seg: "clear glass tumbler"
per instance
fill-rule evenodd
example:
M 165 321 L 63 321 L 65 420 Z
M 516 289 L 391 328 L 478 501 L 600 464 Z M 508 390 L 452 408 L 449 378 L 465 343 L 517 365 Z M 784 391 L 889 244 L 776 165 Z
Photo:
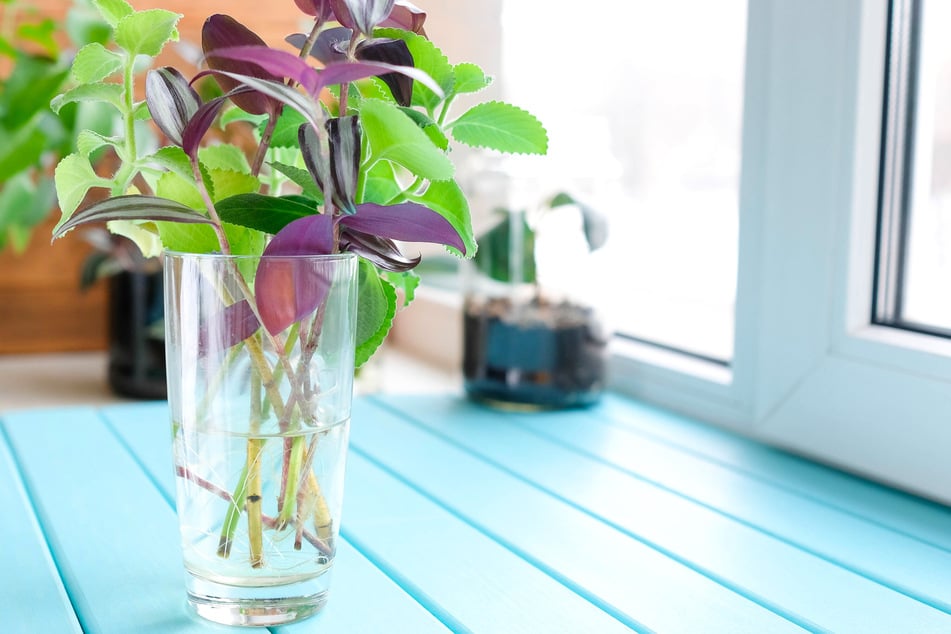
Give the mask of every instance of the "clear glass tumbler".
M 166 253 L 165 264 L 168 394 L 173 432 L 178 511 L 189 601 L 200 617 L 231 625 L 266 626 L 298 621 L 320 611 L 326 600 L 339 526 L 353 382 L 357 260 L 353 255 L 283 257 L 278 258 Z

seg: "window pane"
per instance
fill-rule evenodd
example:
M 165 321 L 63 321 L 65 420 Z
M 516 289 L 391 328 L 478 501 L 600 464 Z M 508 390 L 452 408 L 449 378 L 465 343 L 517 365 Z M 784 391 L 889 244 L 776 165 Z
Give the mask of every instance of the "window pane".
M 951 331 L 951 41 L 942 30 L 951 20 L 951 4 L 945 0 L 923 1 L 917 14 L 920 37 L 916 84 L 912 101 L 914 112 L 911 162 L 912 174 L 908 211 L 904 281 L 898 306 L 898 322 L 938 330 Z
M 608 264 L 603 283 L 613 324 L 623 334 L 726 361 L 732 357 L 738 226 L 738 199 L 746 21 L 745 0 L 633 0 L 589 7 L 567 0 L 505 0 L 503 16 L 503 87 L 506 98 L 536 113 L 550 130 L 550 157 L 507 163 L 515 205 L 529 205 L 565 189 L 611 217 L 609 245 L 597 255 Z M 600 32 L 585 21 L 593 10 L 608 23 Z M 585 24 L 574 37 L 566 37 L 573 24 Z

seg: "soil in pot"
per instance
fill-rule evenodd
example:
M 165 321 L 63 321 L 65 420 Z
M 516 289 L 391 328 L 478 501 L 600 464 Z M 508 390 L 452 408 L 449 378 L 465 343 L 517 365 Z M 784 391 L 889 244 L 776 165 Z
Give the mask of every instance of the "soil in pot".
M 464 350 L 463 367 L 466 391 L 473 398 L 504 406 L 527 406 L 533 408 L 564 408 L 590 405 L 598 400 L 605 383 L 608 335 L 595 310 L 569 302 L 550 302 L 536 296 L 532 300 L 517 304 L 507 297 L 492 298 L 481 302 L 468 301 L 464 313 Z

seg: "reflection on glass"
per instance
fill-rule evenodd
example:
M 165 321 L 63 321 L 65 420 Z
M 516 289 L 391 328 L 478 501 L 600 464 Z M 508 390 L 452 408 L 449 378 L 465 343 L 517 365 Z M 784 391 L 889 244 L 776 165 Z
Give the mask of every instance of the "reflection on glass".
M 726 361 L 732 357 L 738 226 L 738 200 L 746 22 L 745 0 L 669 0 L 632 0 L 596 10 L 610 25 L 599 31 L 585 25 L 567 45 L 564 34 L 574 28 L 579 7 L 573 0 L 549 0 L 541 12 L 537 0 L 504 0 L 503 27 L 503 87 L 506 97 L 537 114 L 551 131 L 550 155 L 547 159 L 506 163 L 515 205 L 529 205 L 540 198 L 565 189 L 611 217 L 610 244 L 599 253 L 607 269 L 601 280 L 609 314 L 618 332 Z

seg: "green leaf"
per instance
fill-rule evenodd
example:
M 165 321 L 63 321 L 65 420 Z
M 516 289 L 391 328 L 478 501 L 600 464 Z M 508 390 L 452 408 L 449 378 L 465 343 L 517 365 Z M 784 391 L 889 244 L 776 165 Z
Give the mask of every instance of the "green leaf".
M 124 237 L 132 241 L 139 249 L 143 256 L 148 258 L 161 256 L 163 246 L 160 237 L 156 233 L 156 223 L 128 220 L 117 220 L 108 222 L 107 227 L 111 233 Z M 191 226 L 206 226 L 204 225 L 187 225 Z
M 469 146 L 487 148 L 506 153 L 529 154 L 546 154 L 548 145 L 548 139 L 546 131 L 538 119 L 528 112 L 517 107 L 503 102 L 494 101 L 477 105 L 465 113 L 451 124 L 452 135 L 456 140 Z
M 209 225 L 190 225 L 174 222 L 157 222 L 157 226 L 162 245 L 169 250 L 188 253 L 212 253 L 220 250 L 220 246 L 214 231 Z
M 122 143 L 121 139 L 114 137 L 108 137 L 91 130 L 82 130 L 77 137 L 76 144 L 77 151 L 83 156 L 87 158 L 96 151 L 106 146 L 119 147 Z
M 213 253 L 221 251 L 221 247 L 214 229 L 208 224 L 185 224 L 177 222 L 158 222 L 157 224 L 162 243 L 166 249 L 183 252 L 194 253 Z M 248 228 L 227 223 L 222 223 L 232 254 L 237 255 L 249 255 L 260 254 L 263 250 L 266 237 L 262 233 Z
M 239 195 L 219 201 L 215 206 L 223 221 L 257 230 L 269 234 L 276 234 L 292 221 L 317 213 L 314 201 L 301 196 L 288 196 L 276 197 L 253 193 Z
M 475 93 L 482 91 L 490 85 L 493 81 L 492 77 L 485 74 L 482 68 L 475 64 L 469 63 L 461 63 L 454 66 L 454 71 L 455 79 L 454 90 L 456 94 Z
M 397 306 L 397 297 L 395 289 L 389 282 L 382 278 L 376 268 L 368 262 L 360 259 L 356 337 L 357 342 L 355 364 L 359 368 L 369 359 L 384 341 L 392 325 Z
M 124 64 L 122 56 L 116 52 L 106 49 L 102 44 L 92 43 L 86 45 L 78 51 L 74 59 L 71 70 L 72 79 L 81 84 L 85 84 L 98 82 L 121 70 Z
M 430 75 L 448 97 L 453 93 L 455 80 L 453 72 L 453 68 L 445 54 L 428 39 L 420 35 L 399 29 L 388 28 L 375 30 L 375 37 L 386 37 L 405 41 L 414 59 L 414 66 Z M 431 90 L 418 82 L 414 84 L 412 105 L 425 107 L 431 114 L 443 100 Z
M 382 160 L 361 175 L 364 179 L 363 188 L 363 198 L 358 202 L 374 202 L 380 204 L 386 204 L 400 196 L 403 192 L 395 173 L 393 164 Z
M 407 307 L 414 301 L 416 291 L 420 283 L 420 277 L 414 270 L 403 272 L 383 272 L 385 279 L 397 289 L 402 291 L 403 296 L 402 309 Z
M 54 230 L 53 238 L 58 239 L 77 226 L 90 222 L 123 220 L 171 221 L 185 223 L 207 223 L 211 221 L 205 216 L 173 201 L 151 196 L 132 195 L 108 198 L 87 207 L 60 222 Z
M 228 144 L 220 144 L 212 146 L 204 147 L 199 150 L 199 158 L 202 164 L 207 168 L 211 170 L 228 170 L 247 174 L 251 173 L 250 165 L 244 153 L 238 147 Z
M 465 194 L 454 180 L 432 182 L 423 195 L 411 197 L 413 201 L 425 205 L 445 218 L 459 234 L 464 243 L 466 256 L 471 257 L 476 253 L 477 247 L 471 220 L 470 210 Z M 459 255 L 463 255 L 454 248 L 446 247 L 450 252 Z
M 3 84 L 3 89 L 0 93 L 0 111 L 4 127 L 10 132 L 26 125 L 40 112 L 48 112 L 50 102 L 60 90 L 69 73 L 69 68 L 46 59 L 29 55 L 24 55 L 19 57 L 13 71 Z
M 103 102 L 111 104 L 120 112 L 126 108 L 123 99 L 124 92 L 121 85 L 112 83 L 94 83 L 79 85 L 52 99 L 50 106 L 54 113 L 59 113 L 63 106 L 70 103 Z
M 25 171 L 4 182 L 0 192 L 0 235 L 5 235 L 11 227 L 28 224 L 25 214 L 32 207 L 36 190 L 30 174 Z
M 17 130 L 13 135 L 9 134 L 0 127 L 0 182 L 38 163 L 48 144 L 48 139 L 41 129 L 34 125 Z
M 166 146 L 153 153 L 143 158 L 143 162 L 150 163 L 170 171 L 176 174 L 189 182 L 193 182 L 193 173 L 190 160 L 186 153 L 180 148 L 176 146 Z
M 403 112 L 417 124 L 427 135 L 436 147 L 445 151 L 449 149 L 449 140 L 445 134 L 436 122 L 426 114 L 411 108 L 400 108 Z
M 432 143 L 427 135 L 401 110 L 396 106 L 379 100 L 366 100 L 361 106 L 360 118 L 369 148 L 369 163 L 385 160 L 399 164 L 418 176 L 431 180 L 447 180 L 453 177 L 454 167 L 447 155 Z
M 285 176 L 297 185 L 301 187 L 303 194 L 315 201 L 315 204 L 322 204 L 323 198 L 323 194 L 315 182 L 309 171 L 298 167 L 278 162 L 270 162 L 271 167 Z
M 267 121 L 267 115 L 258 115 L 250 114 L 238 107 L 234 106 L 229 108 L 222 113 L 219 119 L 219 124 L 222 129 L 235 122 L 247 122 L 257 126 Z
M 204 210 L 204 201 L 194 181 L 174 172 L 167 172 L 160 177 L 156 185 L 155 192 L 157 196 L 170 200 L 197 211 Z
M 130 14 L 121 18 L 115 28 L 115 42 L 132 56 L 143 55 L 153 57 L 157 56 L 168 42 L 179 40 L 176 26 L 182 15 L 159 9 L 151 9 Z
M 284 108 L 277 122 L 272 138 L 271 147 L 278 148 L 294 148 L 299 147 L 298 130 L 302 124 L 307 121 L 303 115 L 293 108 Z M 258 129 L 259 133 L 263 134 L 267 122 L 265 120 L 259 124 Z
M 123 0 L 93 0 L 93 4 L 97 9 L 102 17 L 112 28 L 116 28 L 122 19 L 134 13 L 133 7 Z
M 208 169 L 209 174 L 213 188 L 213 201 L 216 202 L 233 196 L 257 192 L 261 186 L 260 180 L 253 175 L 226 169 Z
M 55 179 L 57 195 L 60 207 L 63 213 L 63 217 L 54 232 L 62 227 L 81 203 L 90 189 L 98 187 L 109 188 L 112 182 L 98 176 L 93 169 L 88 159 L 78 154 L 71 154 L 63 159 L 55 169 Z

